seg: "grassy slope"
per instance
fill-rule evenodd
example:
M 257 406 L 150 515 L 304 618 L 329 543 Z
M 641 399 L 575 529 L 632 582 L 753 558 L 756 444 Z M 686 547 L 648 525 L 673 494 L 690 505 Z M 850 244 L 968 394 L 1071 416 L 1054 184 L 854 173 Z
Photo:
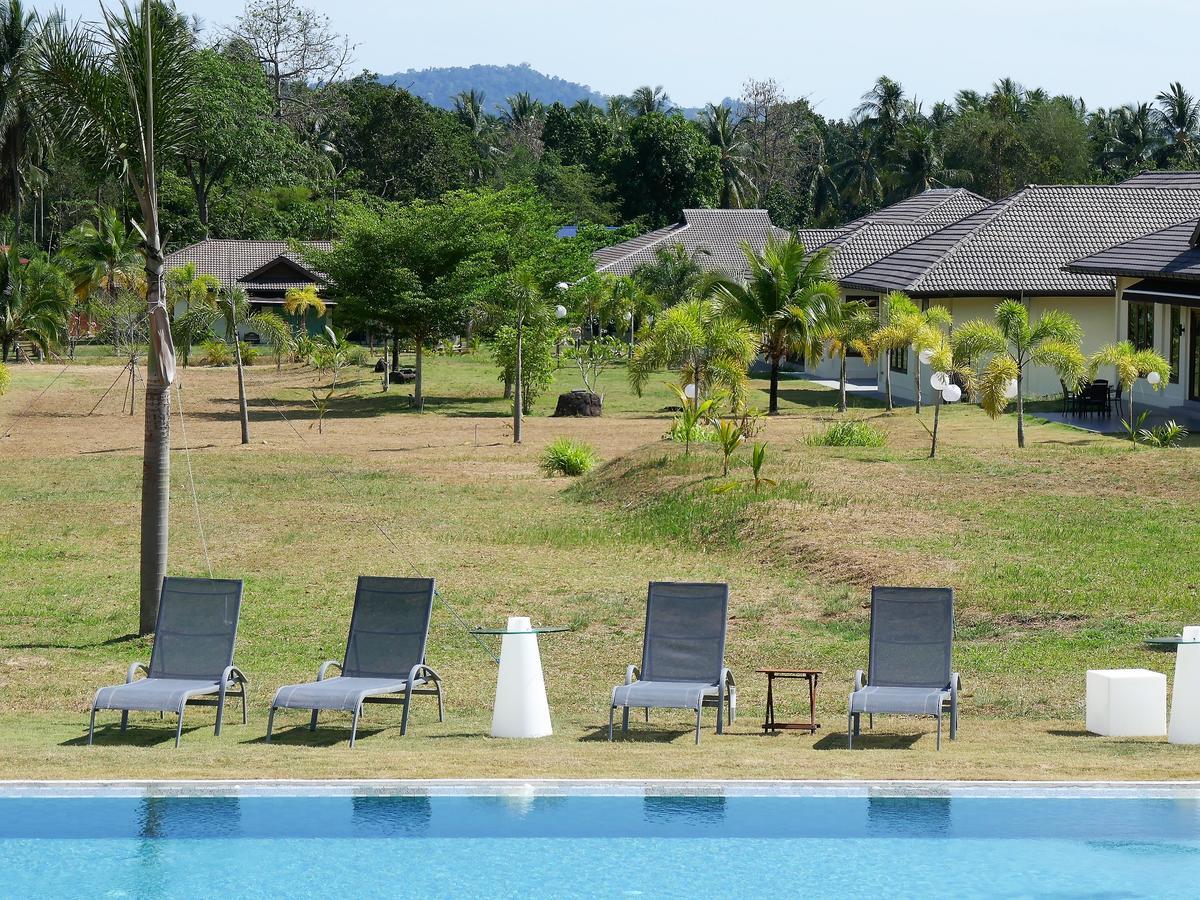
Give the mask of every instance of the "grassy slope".
M 690 460 L 660 441 L 669 394 L 661 385 L 638 399 L 611 375 L 605 421 L 546 420 L 555 391 L 540 399 L 523 448 L 510 445 L 494 370 L 485 359 L 434 359 L 429 370 L 430 413 L 418 417 L 405 410 L 407 389 L 380 396 L 366 376 L 318 434 L 306 426 L 309 373 L 258 367 L 250 378 L 255 444 L 237 447 L 232 372 L 195 369 L 184 374 L 192 462 L 215 573 L 247 578 L 238 657 L 253 679 L 251 726 L 211 739 L 211 711 L 196 710 L 182 752 L 166 752 L 172 730 L 143 715 L 127 742 L 106 731 L 92 753 L 76 748 L 94 687 L 120 679 L 129 660 L 149 657 L 149 643 L 129 636 L 135 625 L 140 419 L 121 416 L 114 396 L 89 420 L 85 415 L 117 372 L 101 365 L 69 372 L 0 445 L 0 567 L 0 729 L 0 775 L 53 777 L 193 775 L 638 775 L 1068 777 L 1182 777 L 1196 773 L 1197 752 L 1152 741 L 1106 741 L 1078 735 L 1084 668 L 1136 664 L 1167 670 L 1174 658 L 1141 650 L 1140 637 L 1200 619 L 1195 551 L 1200 523 L 1197 451 L 1149 452 L 1053 426 L 1034 426 L 1030 450 L 1015 452 L 1011 417 L 994 424 L 966 406 L 946 411 L 943 459 L 925 460 L 927 435 L 910 411 L 878 418 L 892 435 L 888 447 L 874 450 L 809 448 L 803 438 L 832 416 L 830 394 L 788 384 L 784 417 L 767 425 L 770 475 L 781 484 L 767 496 L 709 490 L 721 478 L 713 448 L 699 448 Z M 352 754 L 336 743 L 346 735 L 337 716 L 309 748 L 307 733 L 287 730 L 281 747 L 262 747 L 263 709 L 274 685 L 312 676 L 320 659 L 340 656 L 356 573 L 406 573 L 411 567 L 436 575 L 444 593 L 467 622 L 496 624 L 512 612 L 578 629 L 541 642 L 558 736 L 536 745 L 485 738 L 495 669 L 444 608 L 436 610 L 429 657 L 449 682 L 449 721 L 439 726 L 418 709 L 412 734 L 400 741 L 395 711 L 370 712 L 365 739 Z M 645 583 L 652 578 L 728 579 L 734 593 L 729 662 L 740 678 L 738 735 L 691 749 L 686 714 L 661 713 L 630 747 L 597 742 L 608 690 L 638 653 Z M 846 684 L 866 658 L 866 585 L 872 582 L 951 582 L 959 592 L 957 664 L 968 682 L 963 741 L 939 757 L 902 748 L 933 749 L 925 722 L 890 719 L 863 755 L 818 751 L 841 748 Z M 763 691 L 755 667 L 808 664 L 827 670 L 819 705 L 824 737 L 755 738 Z M 559 433 L 594 441 L 609 464 L 574 487 L 539 477 L 536 451 Z M 182 452 L 173 469 L 172 572 L 205 572 Z M 46 369 L 20 367 L 0 411 L 5 423 L 47 384 Z M 393 553 L 376 523 L 393 535 L 402 552 Z M 561 390 L 576 382 L 564 369 Z

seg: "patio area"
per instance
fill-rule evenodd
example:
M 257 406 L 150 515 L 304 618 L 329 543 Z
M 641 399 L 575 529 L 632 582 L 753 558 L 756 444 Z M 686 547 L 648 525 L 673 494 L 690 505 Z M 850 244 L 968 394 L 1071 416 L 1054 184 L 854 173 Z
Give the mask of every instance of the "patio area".
M 1052 411 L 1041 411 L 1031 414 L 1047 421 L 1063 424 L 1093 433 L 1104 434 L 1124 433 L 1125 429 L 1122 423 L 1127 416 L 1126 409 L 1114 410 L 1108 417 L 1093 413 L 1079 414 L 1074 412 L 1064 413 L 1059 408 Z M 1168 407 L 1152 407 L 1139 402 L 1135 406 L 1135 416 L 1140 416 L 1142 412 L 1149 411 L 1142 427 L 1149 428 L 1164 424 L 1172 420 L 1186 428 L 1190 433 L 1200 433 L 1200 404 L 1179 405 Z

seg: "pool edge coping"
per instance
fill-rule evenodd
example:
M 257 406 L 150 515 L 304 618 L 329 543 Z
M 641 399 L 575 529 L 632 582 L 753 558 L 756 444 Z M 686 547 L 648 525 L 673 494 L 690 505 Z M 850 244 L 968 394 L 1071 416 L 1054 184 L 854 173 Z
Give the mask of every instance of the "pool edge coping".
M 1200 799 L 1200 780 L 1178 781 L 1041 781 L 665 779 L 476 779 L 163 779 L 0 780 L 0 798 L 147 797 L 422 796 L 633 796 L 818 797 L 912 797 L 1062 799 Z

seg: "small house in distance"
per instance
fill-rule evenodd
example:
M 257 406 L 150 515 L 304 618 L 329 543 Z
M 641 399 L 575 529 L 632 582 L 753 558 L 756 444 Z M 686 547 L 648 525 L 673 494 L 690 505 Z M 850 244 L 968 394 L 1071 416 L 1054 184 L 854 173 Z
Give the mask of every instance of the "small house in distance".
M 328 276 L 314 270 L 284 241 L 204 239 L 165 256 L 165 272 L 193 264 L 197 275 L 211 275 L 218 279 L 223 290 L 240 288 L 246 291 L 253 312 L 270 310 L 280 315 L 294 328 L 312 335 L 320 333 L 331 320 L 336 302 L 324 298 L 329 282 Z M 286 313 L 283 308 L 288 290 L 295 288 L 302 289 L 314 284 L 328 309 L 325 317 L 319 317 L 310 309 L 302 317 Z M 305 243 L 314 249 L 329 250 L 332 245 L 325 240 Z M 243 332 L 243 337 L 253 343 L 255 335 Z M 185 310 L 177 309 L 172 311 L 176 317 Z

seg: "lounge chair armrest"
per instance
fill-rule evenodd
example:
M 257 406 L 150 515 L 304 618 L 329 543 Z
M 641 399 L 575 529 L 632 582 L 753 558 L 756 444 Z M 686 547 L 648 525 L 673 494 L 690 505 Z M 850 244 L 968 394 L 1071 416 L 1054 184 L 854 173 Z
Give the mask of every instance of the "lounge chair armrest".
M 434 670 L 424 663 L 420 663 L 413 666 L 409 672 L 408 679 L 410 685 L 419 677 L 424 677 L 435 682 L 440 682 L 440 678 Z
M 231 682 L 238 683 L 247 686 L 248 680 L 242 671 L 235 666 L 231 665 L 224 670 L 222 678 L 222 683 L 227 684 Z
M 317 681 L 323 681 L 326 677 L 327 672 L 330 667 L 336 666 L 341 671 L 343 666 L 335 660 L 327 660 L 320 665 L 317 676 Z
M 627 685 L 633 684 L 635 680 L 640 679 L 640 672 L 637 666 L 633 665 L 627 666 L 624 684 Z
M 732 671 L 728 668 L 722 668 L 721 679 L 722 683 L 728 687 L 735 687 L 736 685 Z
M 132 683 L 134 680 L 138 670 L 140 669 L 145 672 L 148 677 L 149 673 L 149 667 L 147 664 L 139 662 L 134 662 L 128 667 L 126 683 Z
M 860 669 L 855 671 L 854 682 L 854 690 L 857 691 L 862 690 L 865 685 L 865 674 L 863 670 Z
M 951 674 L 950 685 L 950 691 L 952 696 L 956 698 L 959 696 L 962 690 L 962 684 L 961 675 L 956 672 Z

